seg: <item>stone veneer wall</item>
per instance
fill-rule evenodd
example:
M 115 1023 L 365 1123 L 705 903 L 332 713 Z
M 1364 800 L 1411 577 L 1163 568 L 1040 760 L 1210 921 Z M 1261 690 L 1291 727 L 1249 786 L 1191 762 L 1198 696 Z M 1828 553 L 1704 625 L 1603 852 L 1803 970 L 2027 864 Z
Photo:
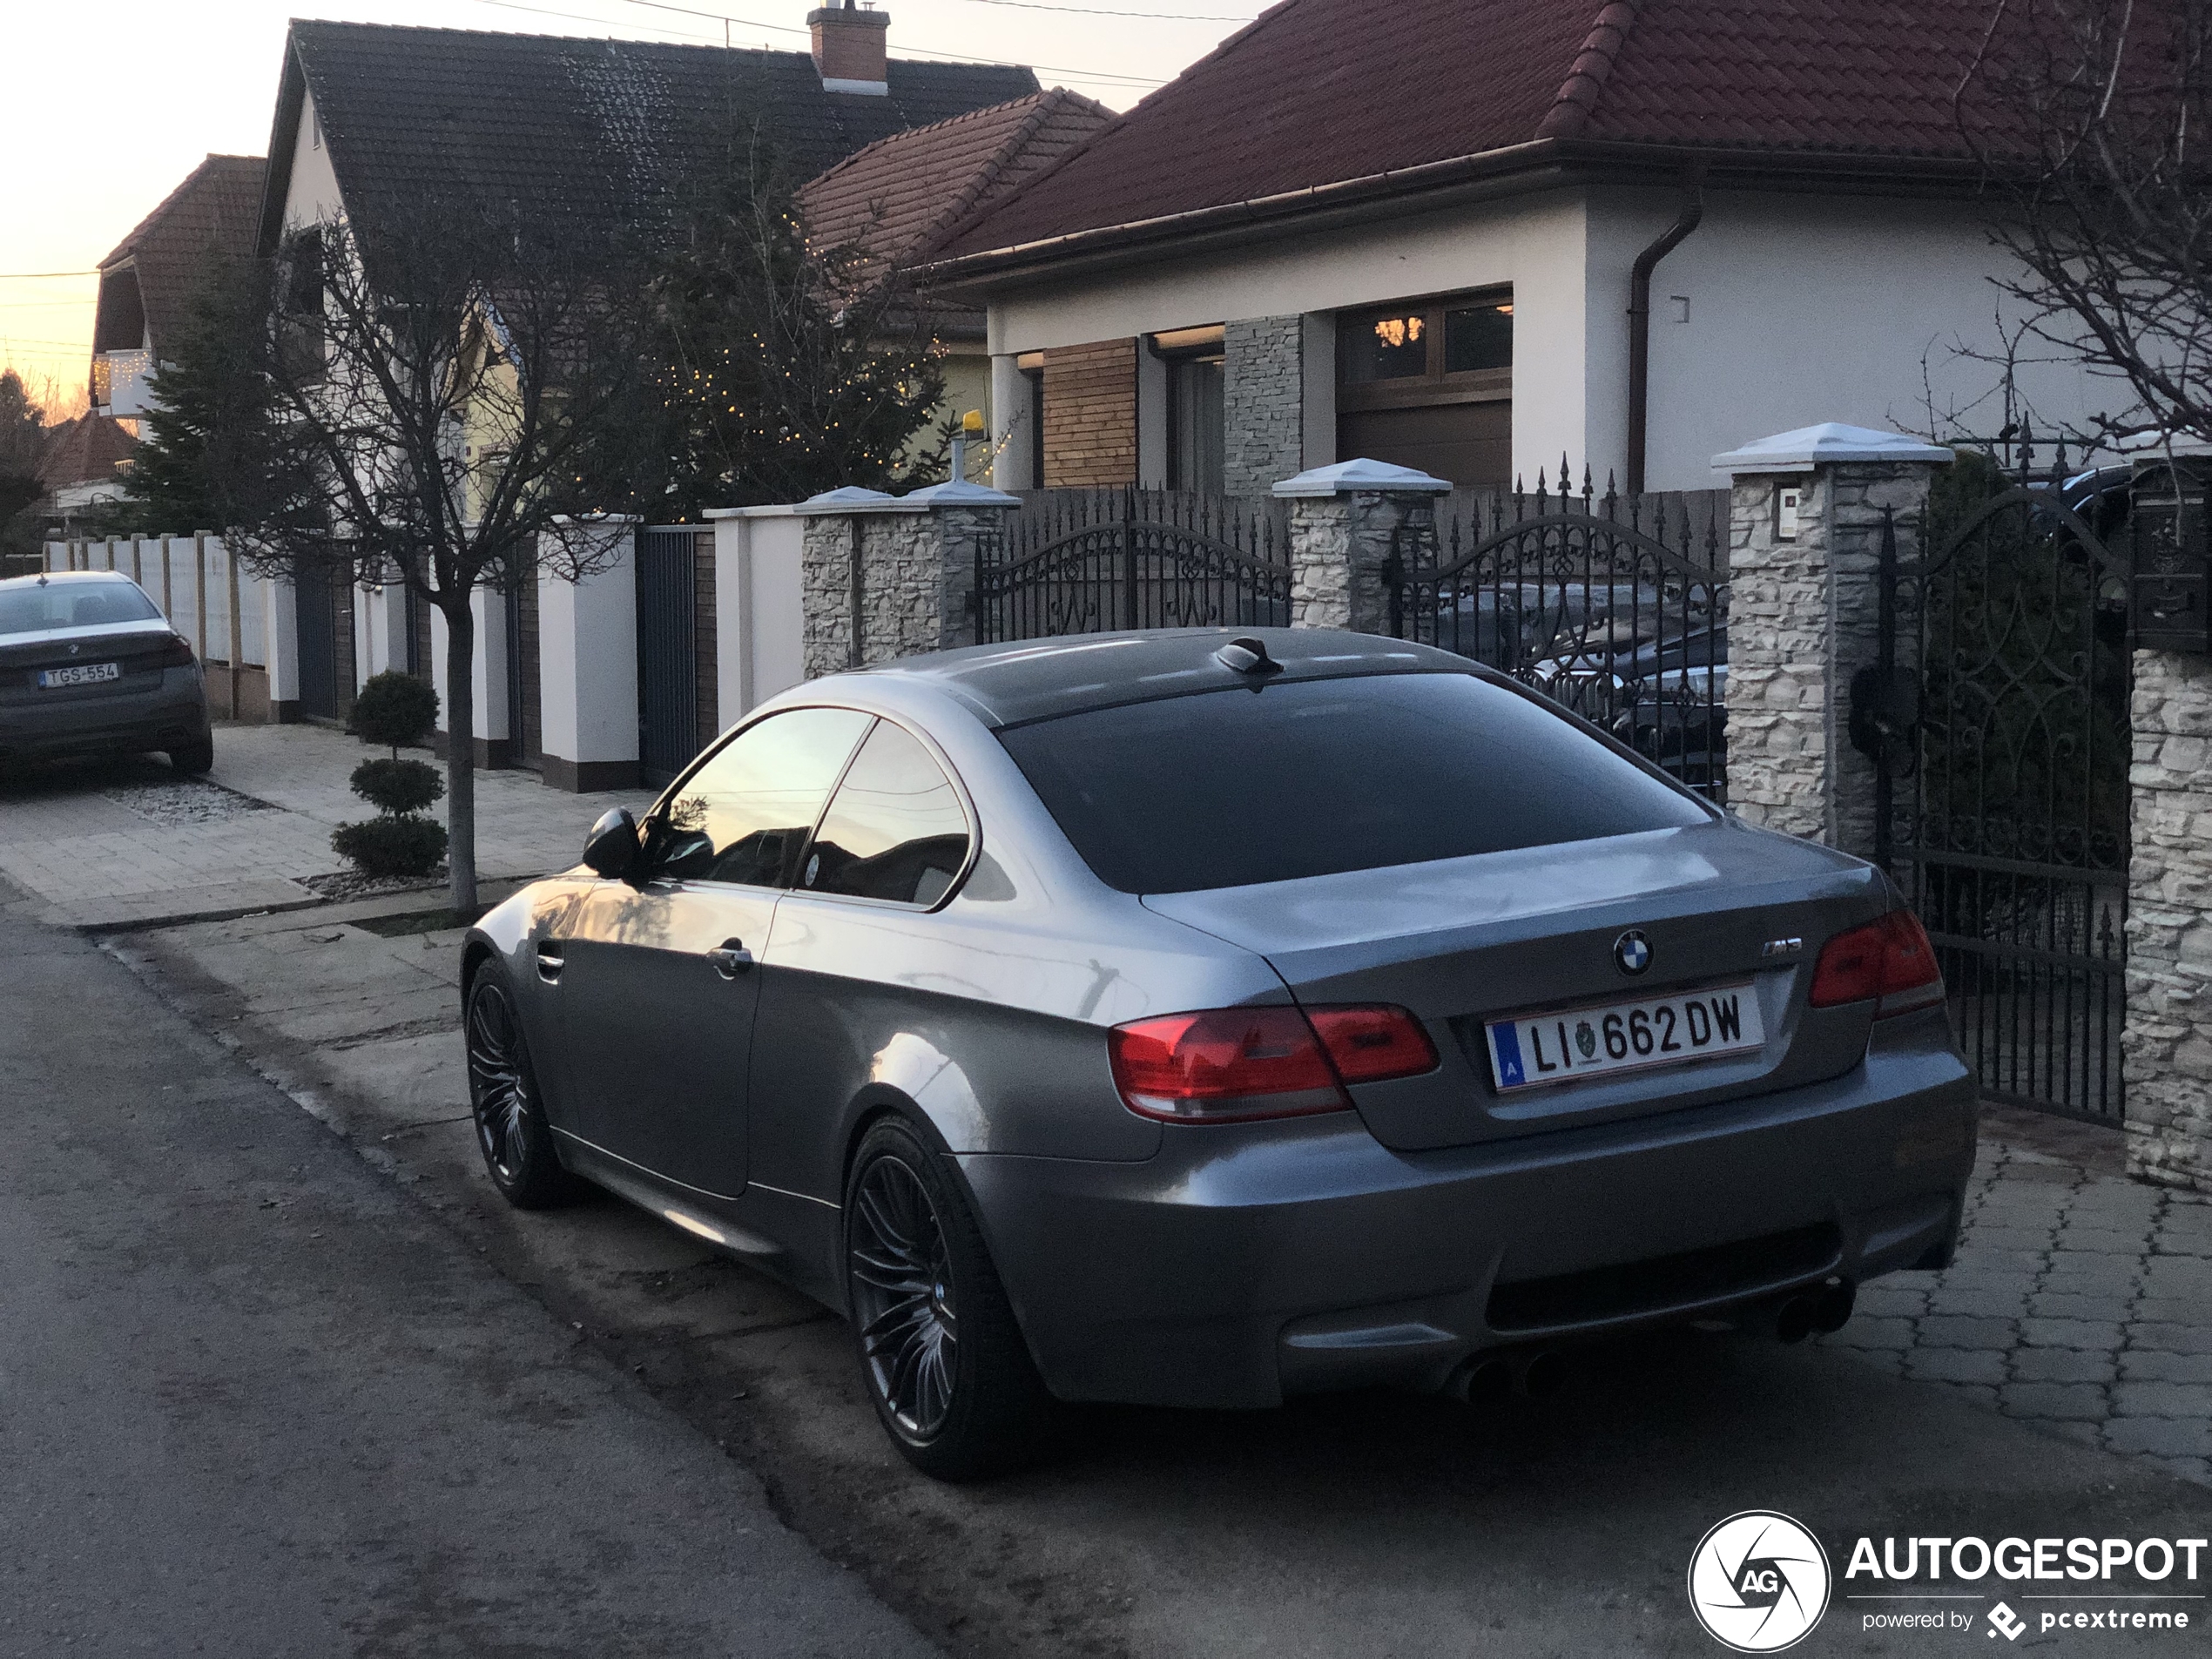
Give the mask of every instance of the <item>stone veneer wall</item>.
M 1402 536 L 1435 536 L 1435 496 L 1368 491 L 1294 500 L 1291 506 L 1289 536 L 1291 569 L 1291 620 L 1294 627 L 1346 629 L 1372 634 L 1388 633 L 1388 597 L 1381 579 L 1382 569 Z
M 1304 335 L 1302 317 L 1294 315 L 1236 320 L 1224 325 L 1224 489 L 1230 496 L 1264 496 L 1275 482 L 1300 472 L 1304 465 Z
M 973 622 L 969 606 L 977 538 L 999 528 L 998 509 L 954 509 L 929 511 L 821 516 L 808 519 L 803 532 L 801 561 L 802 667 L 807 678 L 972 643 Z M 856 664 L 852 645 L 853 547 L 857 537 L 861 559 L 861 636 Z
M 1874 663 L 1878 647 L 1878 562 L 1885 508 L 1893 512 L 1899 560 L 1917 558 L 1932 471 L 1927 464 L 1854 464 L 1825 467 L 1792 480 L 1802 486 L 1798 536 L 1786 543 L 1778 537 L 1774 500 L 1782 478 L 1760 475 L 1739 478 L 1732 489 L 1730 554 L 1729 804 L 1748 822 L 1871 856 L 1874 847 L 1873 763 L 1848 742 L 1849 688 L 1855 671 Z
M 2130 1172 L 2141 1179 L 2212 1192 L 2212 660 L 2140 651 L 2134 655 L 2132 837 L 2128 931 L 2127 1017 L 2123 1037 Z

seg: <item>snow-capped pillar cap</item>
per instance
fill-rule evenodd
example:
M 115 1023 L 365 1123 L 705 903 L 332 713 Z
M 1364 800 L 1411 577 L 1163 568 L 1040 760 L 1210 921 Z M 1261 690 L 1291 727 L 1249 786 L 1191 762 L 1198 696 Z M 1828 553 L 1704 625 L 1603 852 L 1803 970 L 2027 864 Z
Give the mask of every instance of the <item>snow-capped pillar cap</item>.
M 1273 484 L 1271 493 L 1278 498 L 1316 498 L 1359 492 L 1448 494 L 1454 486 L 1418 469 L 1360 457 L 1313 469 Z
M 1016 507 L 1022 503 L 1017 496 L 965 480 L 954 480 L 914 490 L 899 499 L 906 505 L 921 505 L 934 509 Z
M 1713 457 L 1713 470 L 1735 475 L 1804 472 L 1824 465 L 1912 462 L 1948 465 L 1956 458 L 1952 449 L 1904 435 L 1827 421 L 1767 437 Z
M 899 504 L 894 498 L 884 492 L 857 486 L 846 486 L 819 494 L 798 504 L 792 510 L 798 514 L 809 516 L 872 511 L 896 510 Z

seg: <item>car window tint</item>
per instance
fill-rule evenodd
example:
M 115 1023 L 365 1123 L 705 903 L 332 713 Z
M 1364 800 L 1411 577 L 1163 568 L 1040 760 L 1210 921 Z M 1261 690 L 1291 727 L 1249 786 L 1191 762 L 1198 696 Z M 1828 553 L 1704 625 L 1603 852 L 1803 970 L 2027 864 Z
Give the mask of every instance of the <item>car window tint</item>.
M 1132 894 L 1206 890 L 1574 841 L 1709 821 L 1701 806 L 1530 698 L 1471 675 L 1433 673 L 1280 683 L 1057 717 L 1001 732 L 1001 740 L 1069 840 L 1103 881 Z
M 136 584 L 123 582 L 55 583 L 42 587 L 34 583 L 0 590 L 0 635 L 139 622 L 155 619 L 162 613 Z
M 772 887 L 790 886 L 797 859 L 841 769 L 874 717 L 849 710 L 802 709 L 772 716 L 741 733 L 698 769 L 649 827 L 647 855 L 655 875 Z
M 801 889 L 923 904 L 933 904 L 947 892 L 968 856 L 968 826 L 955 791 L 933 757 L 914 736 L 888 721 L 879 724 L 867 738 L 825 815 L 799 884 Z

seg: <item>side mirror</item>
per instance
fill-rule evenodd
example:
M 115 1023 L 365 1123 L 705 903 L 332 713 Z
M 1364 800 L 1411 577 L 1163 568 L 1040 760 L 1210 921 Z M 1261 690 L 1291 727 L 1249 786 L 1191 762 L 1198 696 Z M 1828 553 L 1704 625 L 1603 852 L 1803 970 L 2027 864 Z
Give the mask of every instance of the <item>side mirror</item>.
M 583 853 L 583 862 L 600 876 L 617 880 L 629 872 L 637 857 L 639 846 L 638 827 L 629 810 L 618 808 L 609 811 L 596 821 L 588 834 Z

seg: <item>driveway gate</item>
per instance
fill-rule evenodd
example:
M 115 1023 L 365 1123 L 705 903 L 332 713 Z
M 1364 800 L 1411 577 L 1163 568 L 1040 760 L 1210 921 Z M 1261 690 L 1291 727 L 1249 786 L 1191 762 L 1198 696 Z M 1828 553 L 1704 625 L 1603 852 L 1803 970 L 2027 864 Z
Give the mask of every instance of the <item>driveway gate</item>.
M 2060 502 L 2056 489 L 2024 483 L 1995 494 L 1954 523 L 1923 558 L 1901 563 L 1888 526 L 1878 571 L 1881 657 L 1852 686 L 1852 738 L 1876 763 L 1876 856 L 1904 887 L 1938 948 L 1963 1048 L 1987 1098 L 2109 1123 L 2123 1115 L 2121 1038 L 2124 1020 L 2132 662 L 2128 622 L 2132 559 Z
M 686 526 L 641 529 L 637 545 L 638 696 L 641 777 L 655 786 L 669 782 L 698 752 L 696 642 L 696 541 L 700 532 Z
M 994 643 L 1123 629 L 1196 626 L 1288 626 L 1291 583 L 1285 523 L 1280 503 L 1264 498 L 1233 498 L 1189 492 L 1112 489 L 1035 492 L 1028 496 L 1005 536 L 979 541 L 974 592 L 977 643 Z
M 1401 529 L 1384 571 L 1390 632 L 1482 662 L 1565 705 L 1710 799 L 1726 800 L 1725 703 L 1729 583 L 1719 539 L 1726 507 L 1705 499 L 1702 531 L 1685 497 L 1595 497 L 1591 489 L 1547 496 L 1541 480 L 1536 496 L 1498 491 L 1478 496 L 1433 533 L 1426 524 Z

